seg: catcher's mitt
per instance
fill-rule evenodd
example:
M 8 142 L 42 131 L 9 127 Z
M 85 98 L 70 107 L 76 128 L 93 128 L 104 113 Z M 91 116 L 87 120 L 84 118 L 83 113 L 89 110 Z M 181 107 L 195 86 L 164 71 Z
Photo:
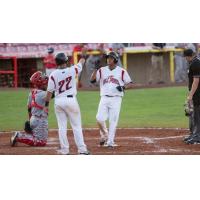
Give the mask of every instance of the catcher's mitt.
M 186 101 L 186 103 L 184 105 L 185 116 L 187 116 L 187 117 L 192 115 L 192 114 L 194 110 L 193 101 Z
M 32 128 L 30 126 L 30 121 L 26 121 L 24 126 L 24 130 L 26 133 L 30 133 L 31 135 L 32 132 Z

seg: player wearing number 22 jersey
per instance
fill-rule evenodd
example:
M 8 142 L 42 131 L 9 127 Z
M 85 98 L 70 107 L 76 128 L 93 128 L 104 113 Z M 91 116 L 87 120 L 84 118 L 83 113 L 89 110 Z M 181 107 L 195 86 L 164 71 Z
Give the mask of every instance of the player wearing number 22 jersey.
M 100 93 L 101 99 L 100 101 L 96 118 L 97 119 L 97 123 L 100 129 L 100 146 L 112 147 L 116 146 L 114 141 L 116 132 L 116 129 L 118 122 L 121 106 L 122 98 L 124 94 L 124 90 L 134 87 L 132 81 L 126 70 L 116 65 L 119 59 L 118 53 L 114 52 L 110 52 L 106 57 L 108 66 L 100 68 L 97 65 L 97 69 L 93 73 L 91 77 L 91 83 L 99 82 L 100 86 Z M 109 121 L 109 131 L 106 127 L 106 122 L 107 118 Z
M 59 135 L 60 147 L 59 153 L 64 154 L 69 154 L 69 143 L 67 137 L 67 121 L 68 119 L 73 130 L 74 137 L 78 150 L 78 154 L 89 154 L 89 153 L 85 144 L 82 131 L 81 118 L 80 110 L 78 102 L 76 98 L 77 90 L 77 86 L 76 79 L 78 75 L 82 70 L 82 67 L 85 61 L 84 59 L 81 59 L 78 64 L 70 67 L 67 67 L 68 56 L 67 58 L 64 53 L 59 53 L 56 57 L 56 62 L 59 68 L 52 73 L 49 78 L 47 91 L 46 106 L 47 107 L 52 93 L 55 92 L 55 112 L 58 124 L 59 132 L 58 130 Z

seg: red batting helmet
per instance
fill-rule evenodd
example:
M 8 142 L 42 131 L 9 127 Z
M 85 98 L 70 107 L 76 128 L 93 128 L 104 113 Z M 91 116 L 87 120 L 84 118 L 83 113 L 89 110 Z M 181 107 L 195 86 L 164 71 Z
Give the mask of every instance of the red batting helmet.
M 39 88 L 41 88 L 43 86 L 47 85 L 48 81 L 48 77 L 45 75 L 43 75 L 41 71 L 38 71 L 36 72 L 31 76 L 30 81 L 32 84 Z

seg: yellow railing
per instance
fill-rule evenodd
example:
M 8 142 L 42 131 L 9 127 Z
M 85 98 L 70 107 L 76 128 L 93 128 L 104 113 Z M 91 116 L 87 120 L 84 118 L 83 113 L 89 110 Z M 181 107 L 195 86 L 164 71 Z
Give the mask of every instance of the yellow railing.
M 123 53 L 122 60 L 124 68 L 126 69 L 128 68 L 127 61 L 128 54 L 133 54 L 150 53 L 154 53 L 158 52 L 169 53 L 170 72 L 170 78 L 171 82 L 174 82 L 175 80 L 174 74 L 175 70 L 174 59 L 174 52 L 181 52 L 184 50 L 182 49 L 176 49 L 172 48 L 174 49 L 155 50 L 156 49 L 134 50 L 125 50 Z M 76 64 L 78 63 L 78 55 L 81 55 L 81 52 L 74 52 L 73 57 L 75 65 Z M 88 55 L 97 55 L 101 53 L 100 51 L 91 51 L 86 53 Z
M 74 64 L 77 64 L 78 62 L 78 55 L 81 55 L 83 53 L 79 52 L 74 52 L 73 55 Z M 99 51 L 89 51 L 85 53 L 87 54 L 85 55 L 98 55 L 102 53 Z

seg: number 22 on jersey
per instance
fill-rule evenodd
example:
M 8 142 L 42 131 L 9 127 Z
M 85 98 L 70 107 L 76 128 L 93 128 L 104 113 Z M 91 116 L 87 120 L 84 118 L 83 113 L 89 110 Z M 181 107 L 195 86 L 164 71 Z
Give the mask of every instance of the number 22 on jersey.
M 70 76 L 65 79 L 58 82 L 59 88 L 59 94 L 65 92 L 65 91 L 70 89 L 73 87 L 69 86 L 69 85 L 72 79 L 72 76 Z

